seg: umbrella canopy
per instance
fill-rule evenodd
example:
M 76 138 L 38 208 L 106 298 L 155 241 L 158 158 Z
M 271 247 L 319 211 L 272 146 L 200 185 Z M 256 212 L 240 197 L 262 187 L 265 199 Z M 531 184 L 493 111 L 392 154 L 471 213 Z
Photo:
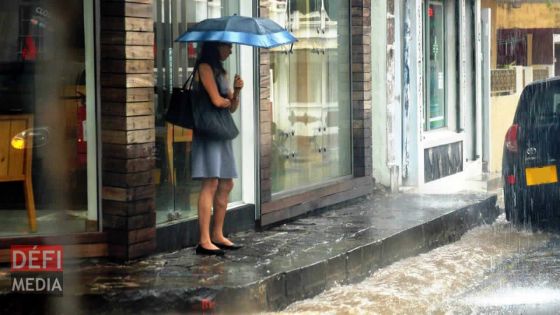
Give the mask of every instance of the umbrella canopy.
M 234 15 L 224 17 L 208 19 L 202 21 L 196 24 L 176 39 L 176 41 L 183 42 L 200 42 L 213 41 L 231 43 L 253 46 L 263 48 L 271 48 L 281 45 L 293 43 L 298 40 L 292 34 L 270 19 L 247 17 Z

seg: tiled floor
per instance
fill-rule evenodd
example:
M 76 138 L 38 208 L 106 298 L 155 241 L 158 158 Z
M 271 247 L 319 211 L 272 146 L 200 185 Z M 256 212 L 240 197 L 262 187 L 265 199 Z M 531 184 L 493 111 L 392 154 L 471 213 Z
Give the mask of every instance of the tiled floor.
M 2 219 L 0 221 L 0 237 L 27 235 L 42 235 L 55 234 L 78 233 L 86 231 L 86 225 L 87 211 L 82 211 L 45 210 L 36 210 L 37 220 L 37 230 L 34 234 L 30 232 L 28 223 L 27 212 L 23 210 L 0 210 L 0 215 Z

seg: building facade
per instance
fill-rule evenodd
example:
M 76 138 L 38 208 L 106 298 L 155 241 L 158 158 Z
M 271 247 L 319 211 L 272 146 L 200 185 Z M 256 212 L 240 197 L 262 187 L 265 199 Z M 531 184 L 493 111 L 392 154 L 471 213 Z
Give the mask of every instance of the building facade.
M 560 6 L 556 1 L 536 0 L 469 0 L 455 1 L 403 0 L 399 1 L 381 1 L 372 3 L 372 76 L 373 116 L 373 173 L 376 181 L 395 190 L 401 187 L 432 187 L 438 184 L 438 179 L 482 178 L 482 174 L 489 179 L 489 185 L 494 186 L 501 170 L 504 136 L 511 125 L 522 88 L 532 82 L 557 75 L 560 67 L 556 57 L 560 52 L 560 33 L 558 29 Z
M 394 189 L 401 186 L 420 187 L 439 179 L 462 174 L 468 169 L 473 169 L 480 174 L 483 169 L 483 133 L 487 125 L 483 125 L 484 105 L 482 88 L 485 84 L 482 69 L 480 0 L 446 1 L 404 0 L 376 3 L 372 39 L 375 44 L 372 64 L 379 66 L 373 69 L 373 90 L 380 102 L 374 104 L 374 122 L 374 144 L 374 175 L 381 183 Z
M 126 260 L 160 251 L 171 250 L 196 244 L 198 235 L 196 212 L 199 184 L 190 177 L 190 150 L 192 131 L 167 124 L 163 118 L 172 89 L 181 85 L 192 70 L 199 45 L 173 42 L 177 36 L 202 19 L 233 14 L 268 17 L 285 26 L 300 39 L 292 46 L 262 51 L 244 46 L 236 47 L 225 65 L 229 75 L 241 74 L 245 82 L 240 109 L 234 116 L 241 132 L 233 143 L 239 175 L 230 198 L 226 225 L 230 232 L 278 223 L 318 208 L 369 193 L 373 186 L 372 168 L 371 29 L 370 0 L 345 2 L 326 0 L 250 1 L 191 0 L 77 1 L 70 5 L 64 1 L 19 0 L 0 5 L 2 39 L 0 43 L 1 109 L 0 120 L 2 200 L 0 214 L 7 223 L 0 232 L 0 259 L 6 260 L 10 244 L 64 244 L 67 257 L 105 256 Z

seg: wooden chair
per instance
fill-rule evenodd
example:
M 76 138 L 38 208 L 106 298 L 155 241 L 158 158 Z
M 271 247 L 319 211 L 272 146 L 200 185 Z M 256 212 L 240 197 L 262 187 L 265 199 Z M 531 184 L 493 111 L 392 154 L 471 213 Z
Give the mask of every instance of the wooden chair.
M 190 146 L 192 142 L 192 130 L 184 128 L 167 123 L 167 131 L 166 144 L 168 165 L 170 182 L 174 185 L 175 183 L 175 178 L 174 161 L 173 156 L 174 158 L 173 142 L 186 142 L 187 146 L 186 151 L 186 159 L 189 160 Z
M 23 148 L 16 148 L 12 146 L 12 140 L 15 135 L 25 130 L 33 128 L 33 115 L 29 114 L 18 114 L 14 115 L 0 115 L 0 182 L 23 181 L 25 200 L 30 230 L 36 233 L 36 217 L 35 206 L 32 183 L 32 148 L 33 146 L 31 137 L 24 137 L 25 142 Z

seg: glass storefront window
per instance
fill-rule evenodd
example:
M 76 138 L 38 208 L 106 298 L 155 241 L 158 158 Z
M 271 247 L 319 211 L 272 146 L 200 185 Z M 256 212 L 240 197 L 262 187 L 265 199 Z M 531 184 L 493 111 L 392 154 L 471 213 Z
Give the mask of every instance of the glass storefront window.
M 172 87 L 181 87 L 193 69 L 199 47 L 198 43 L 178 43 L 173 41 L 192 25 L 204 19 L 230 15 L 239 13 L 239 1 L 205 0 L 154 0 L 154 22 L 156 63 L 154 71 L 155 75 L 156 141 L 156 169 L 155 174 L 157 223 L 160 224 L 182 219 L 196 218 L 198 197 L 200 186 L 200 181 L 191 179 L 190 157 L 192 138 L 192 131 L 168 124 L 163 118 L 171 95 Z M 233 53 L 224 63 L 231 83 L 235 74 L 239 72 L 239 47 L 234 45 Z M 241 137 L 237 137 L 233 142 L 234 153 L 239 174 L 241 174 Z M 241 201 L 241 178 L 236 178 L 234 182 L 234 189 L 230 194 L 229 202 Z M 233 114 L 236 125 L 241 127 L 240 110 Z
M 444 13 L 444 7 L 443 3 L 434 1 L 429 1 L 425 19 L 426 39 L 425 51 L 426 69 L 426 96 L 425 121 L 424 130 L 431 130 L 441 128 L 446 126 L 445 84 L 446 80 L 445 67 L 445 57 L 444 24 L 445 20 Z
M 321 183 L 328 180 L 351 174 L 351 132 L 349 3 L 345 1 L 276 0 L 270 2 L 270 17 L 293 32 L 298 39 L 291 49 L 287 46 L 271 49 L 272 108 L 273 112 L 272 192 L 276 193 Z
M 93 2 L 54 0 L 47 1 L 27 0 L 14 0 L 0 2 L 0 236 L 25 235 L 34 232 L 42 234 L 54 234 L 97 231 L 97 183 L 95 111 Z

